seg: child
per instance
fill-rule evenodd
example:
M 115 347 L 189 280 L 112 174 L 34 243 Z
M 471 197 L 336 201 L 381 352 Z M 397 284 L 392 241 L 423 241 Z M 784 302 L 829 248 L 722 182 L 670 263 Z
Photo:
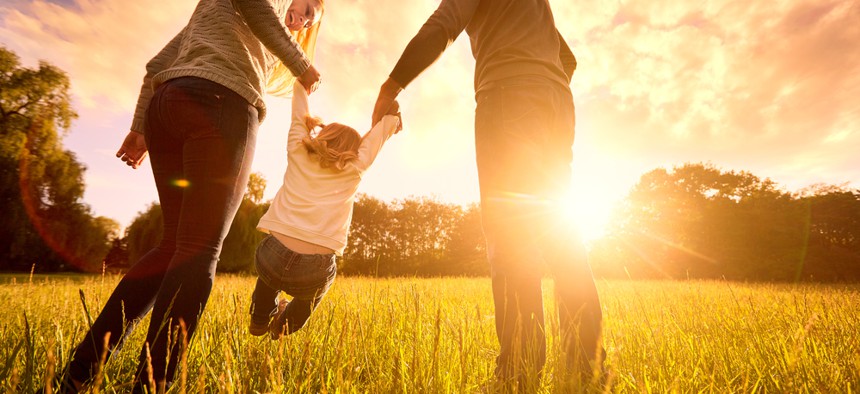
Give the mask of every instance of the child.
M 336 273 L 335 255 L 341 255 L 346 245 L 348 229 L 351 221 L 354 197 L 363 173 L 367 170 L 388 138 L 401 129 L 399 107 L 396 102 L 386 116 L 362 137 L 353 128 L 337 123 L 323 125 L 320 120 L 309 116 L 308 97 L 305 89 L 297 84 L 293 89 L 292 120 L 287 143 L 288 164 L 283 183 L 271 205 L 258 224 L 258 229 L 269 234 L 259 245 L 256 252 L 257 284 L 252 296 L 250 334 L 260 336 L 269 333 L 273 340 L 301 329 L 334 280 Z M 277 301 L 279 290 L 294 297 L 291 301 Z M 313 132 L 318 126 L 320 131 L 314 136 Z

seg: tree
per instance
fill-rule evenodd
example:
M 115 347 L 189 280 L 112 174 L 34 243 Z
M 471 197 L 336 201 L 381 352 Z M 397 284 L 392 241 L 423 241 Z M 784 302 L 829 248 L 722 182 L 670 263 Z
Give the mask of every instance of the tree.
M 483 234 L 480 209 L 479 204 L 470 204 L 456 220 L 451 231 L 450 240 L 447 246 L 445 261 L 441 262 L 439 268 L 440 274 L 459 275 L 489 275 L 489 263 L 487 259 L 486 242 Z
M 250 175 L 246 192 L 243 198 L 259 205 L 262 201 L 267 183 L 265 179 L 262 174 L 263 173 L 255 172 Z
M 155 247 L 161 239 L 163 235 L 163 216 L 160 204 L 156 203 L 152 203 L 145 211 L 139 212 L 132 222 L 126 230 L 125 238 L 127 245 L 127 252 L 129 264 L 133 265 L 145 254 Z
M 107 254 L 104 259 L 105 268 L 112 271 L 122 271 L 128 268 L 130 264 L 128 253 L 128 238 L 124 236 L 116 236 L 111 241 L 111 246 Z
M 389 243 L 391 230 L 393 229 L 391 208 L 385 202 L 365 194 L 359 194 L 354 203 L 352 222 L 350 227 L 347 246 L 339 269 L 342 273 L 351 274 L 378 275 L 380 262 L 384 264 L 392 259 Z
M 85 169 L 72 152 L 62 149 L 62 138 L 77 115 L 71 107 L 68 78 L 64 72 L 42 61 L 37 69 L 22 67 L 17 55 L 0 46 L 0 196 L 5 212 L 0 219 L 0 269 L 26 270 L 32 266 L 41 271 L 62 269 L 99 270 L 103 259 L 110 246 L 108 239 L 118 225 L 109 219 L 93 217 L 91 210 L 82 200 L 84 189 L 83 176 Z
M 219 270 L 226 272 L 255 272 L 254 263 L 256 248 L 265 235 L 256 228 L 260 219 L 268 209 L 269 203 L 261 203 L 266 187 L 266 181 L 262 174 L 257 172 L 250 175 L 246 192 L 224 242 L 219 263 Z
M 218 268 L 224 272 L 255 272 L 254 263 L 256 248 L 260 242 L 266 235 L 257 229 L 257 224 L 269 207 L 268 203 L 258 204 L 249 198 L 245 198 L 241 203 L 224 242 Z M 253 187 L 251 181 L 249 181 L 249 188 Z
M 395 247 L 397 252 L 395 261 L 400 260 L 399 264 L 393 265 L 393 273 L 413 275 L 419 274 L 430 275 L 440 275 L 440 265 L 446 262 L 448 247 L 452 239 L 452 234 L 457 222 L 463 215 L 463 209 L 459 206 L 451 204 L 445 204 L 430 198 L 421 197 L 395 201 L 395 208 L 393 212 L 392 233 Z
M 802 265 L 798 270 L 798 277 L 808 277 L 820 280 L 860 280 L 860 190 L 850 190 L 842 186 L 824 185 L 818 184 L 801 191 L 796 195 L 804 209 L 803 214 L 807 224 L 806 254 Z

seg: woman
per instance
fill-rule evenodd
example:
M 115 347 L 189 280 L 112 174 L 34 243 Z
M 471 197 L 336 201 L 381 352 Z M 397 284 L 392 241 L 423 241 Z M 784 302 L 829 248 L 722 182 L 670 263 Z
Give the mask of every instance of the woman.
M 258 124 L 265 118 L 266 108 L 262 98 L 266 92 L 283 95 L 290 93 L 294 76 L 308 92 L 314 91 L 320 80 L 311 60 L 324 0 L 201 0 L 184 29 L 149 62 L 130 131 L 116 155 L 130 166 L 136 169 L 149 151 L 163 216 L 164 233 L 159 245 L 142 257 L 122 279 L 91 328 L 74 352 L 61 391 L 76 392 L 96 376 L 103 355 L 109 357 L 140 319 L 152 308 L 153 314 L 144 346 L 141 351 L 133 390 L 165 391 L 171 385 L 184 337 L 191 339 L 210 293 L 223 240 L 241 201 L 249 175 Z

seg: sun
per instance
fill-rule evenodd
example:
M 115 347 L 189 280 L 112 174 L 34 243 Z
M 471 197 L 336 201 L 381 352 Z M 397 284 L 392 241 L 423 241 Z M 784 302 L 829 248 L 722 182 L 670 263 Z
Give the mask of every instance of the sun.
M 588 193 L 573 191 L 563 200 L 566 201 L 562 205 L 563 214 L 569 222 L 574 224 L 574 228 L 578 231 L 584 242 L 591 243 L 601 238 L 606 235 L 607 227 L 611 213 L 617 201 L 613 198 L 602 194 Z

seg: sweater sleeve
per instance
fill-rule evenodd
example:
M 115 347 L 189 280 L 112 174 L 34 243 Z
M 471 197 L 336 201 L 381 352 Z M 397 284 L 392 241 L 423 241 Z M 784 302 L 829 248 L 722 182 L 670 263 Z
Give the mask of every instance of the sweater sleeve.
M 572 51 L 565 41 L 561 34 L 557 31 L 560 47 L 559 56 L 562 63 L 563 69 L 568 79 L 568 83 L 570 83 L 572 79 L 573 74 L 576 69 L 577 65 L 577 61 Z
M 308 95 L 304 87 L 296 80 L 293 87 L 291 125 L 289 131 L 287 147 L 290 151 L 300 144 L 303 138 L 308 135 L 309 131 L 306 122 L 306 118 L 309 114 L 309 100 Z
M 459 35 L 466 27 L 473 16 L 480 0 L 443 0 L 439 6 L 409 43 L 389 76 L 404 88 L 422 72 L 438 59 L 444 51 Z
M 287 31 L 285 27 L 279 20 L 270 2 L 266 0 L 233 0 L 235 6 L 256 38 L 291 71 L 294 76 L 300 76 L 309 68 L 311 63 L 297 42 Z
M 397 129 L 400 123 L 400 119 L 396 116 L 390 115 L 386 115 L 364 136 L 358 151 L 357 165 L 362 173 L 368 169 L 375 160 L 383 145 L 394 133 Z
M 143 133 L 145 129 L 145 124 L 146 112 L 153 94 L 152 83 L 152 79 L 155 75 L 171 66 L 177 58 L 179 50 L 180 44 L 185 34 L 185 28 L 182 29 L 160 52 L 147 63 L 146 67 L 146 73 L 143 79 L 130 130 L 139 133 Z

